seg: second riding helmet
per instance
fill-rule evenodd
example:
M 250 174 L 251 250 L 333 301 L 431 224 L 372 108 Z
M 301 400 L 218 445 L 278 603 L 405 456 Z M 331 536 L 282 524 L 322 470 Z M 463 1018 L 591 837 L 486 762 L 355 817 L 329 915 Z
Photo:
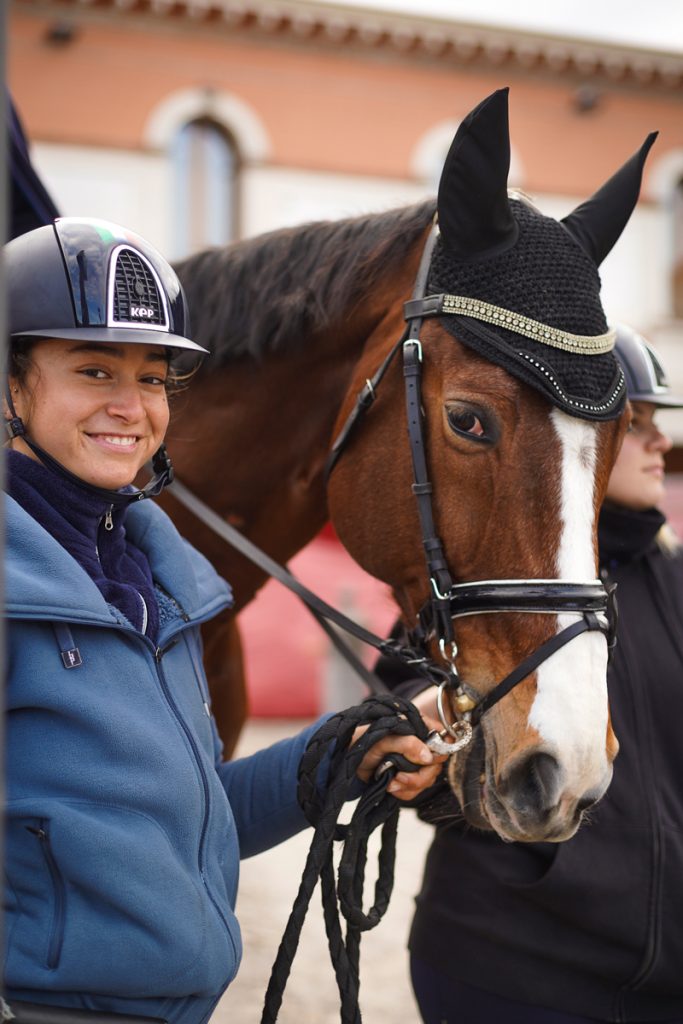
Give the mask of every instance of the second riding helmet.
M 619 324 L 616 327 L 616 336 L 614 352 L 624 371 L 628 396 L 629 400 L 647 402 L 663 408 L 683 408 L 683 397 L 673 394 L 660 360 L 652 346 L 638 333 L 627 325 Z

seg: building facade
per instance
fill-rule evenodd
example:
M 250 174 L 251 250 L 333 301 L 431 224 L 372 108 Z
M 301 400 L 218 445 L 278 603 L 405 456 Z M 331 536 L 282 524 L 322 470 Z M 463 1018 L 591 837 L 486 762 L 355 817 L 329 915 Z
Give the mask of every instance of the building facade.
M 640 203 L 622 238 L 602 266 L 604 301 L 610 318 L 638 326 L 659 346 L 674 383 L 683 394 L 683 56 L 434 19 L 390 14 L 316 0 L 14 0 L 8 20 L 8 83 L 32 145 L 34 161 L 62 213 L 110 218 L 142 233 L 174 260 L 207 245 L 221 244 L 299 222 L 348 216 L 414 202 L 435 193 L 443 160 L 459 120 L 486 95 L 505 84 L 510 86 L 512 153 L 511 184 L 521 188 L 549 215 L 562 216 L 591 194 L 635 151 L 652 129 L 661 133 L 647 163 Z M 293 623 L 294 609 L 282 610 L 270 584 L 242 617 L 248 656 L 272 685 L 261 702 L 272 714 L 275 694 L 299 693 L 299 704 L 281 709 L 283 713 L 310 714 L 331 703 L 319 695 L 335 673 L 303 623 L 278 634 L 281 672 L 258 668 L 260 621 Z M 388 627 L 386 597 L 376 584 L 361 583 L 336 564 L 330 574 L 351 592 L 365 622 L 379 631 Z M 667 424 L 678 440 L 670 465 L 683 471 L 683 414 L 671 413 Z M 310 691 L 301 690 L 304 668 L 285 676 L 303 646 L 309 663 Z M 338 555 L 318 547 L 311 563 L 319 568 Z M 259 712 L 259 690 L 254 686 L 251 703 Z M 334 604 L 340 595 L 324 592 Z
M 416 201 L 434 193 L 445 152 L 460 119 L 482 98 L 503 84 L 511 87 L 512 185 L 522 188 L 547 213 L 559 217 L 594 191 L 656 129 L 661 133 L 647 163 L 641 201 L 624 235 L 603 265 L 604 302 L 611 319 L 628 321 L 648 334 L 662 350 L 677 385 L 683 390 L 683 55 L 388 13 L 313 0 L 15 0 L 9 18 L 8 83 L 32 144 L 33 159 L 63 213 L 104 216 L 137 229 L 173 259 L 210 244 L 220 244 L 305 220 L 342 217 Z M 677 441 L 683 445 L 683 417 L 675 425 Z

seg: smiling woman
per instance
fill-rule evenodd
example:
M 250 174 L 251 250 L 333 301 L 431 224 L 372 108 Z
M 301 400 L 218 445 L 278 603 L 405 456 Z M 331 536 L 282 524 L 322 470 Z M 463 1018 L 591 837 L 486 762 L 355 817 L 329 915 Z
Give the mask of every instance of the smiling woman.
M 59 475 L 87 487 L 117 490 L 132 483 L 136 471 L 152 456 L 156 477 L 141 493 L 145 497 L 157 494 L 170 479 L 170 466 L 162 443 L 168 423 L 166 392 L 171 356 L 185 350 L 201 355 L 207 351 L 186 336 L 189 315 L 180 283 L 166 260 L 142 238 L 112 223 L 89 219 L 59 218 L 54 224 L 17 237 L 6 248 L 7 289 L 11 338 L 9 384 L 5 397 L 13 448 L 42 462 Z M 117 449 L 135 443 L 127 463 L 107 461 L 103 454 L 115 444 Z M 116 495 L 112 503 L 122 507 L 137 499 L 137 494 Z M 140 456 L 133 476 L 123 480 L 136 458 Z M 92 474 L 105 481 L 100 484 L 87 478 Z M 105 483 L 111 471 L 113 483 Z
M 132 484 L 138 472 L 161 446 L 168 426 L 169 412 L 165 383 L 169 370 L 168 350 L 158 345 L 104 345 L 60 339 L 51 339 L 32 342 L 28 368 L 15 368 L 9 379 L 15 411 L 23 421 L 35 444 L 51 453 L 67 470 L 93 486 L 117 490 Z M 14 443 L 15 450 L 31 456 L 31 449 L 19 436 Z
M 206 351 L 187 337 L 187 311 L 180 283 L 167 262 L 140 237 L 110 223 L 68 218 L 18 237 L 4 249 L 9 302 L 10 362 L 4 412 L 9 430 L 6 583 L 9 651 L 7 684 L 6 961 L 3 995 L 22 1024 L 48 1019 L 67 1024 L 71 1009 L 88 1010 L 82 1024 L 109 1012 L 189 1024 L 204 1023 L 240 965 L 241 943 L 235 908 L 239 858 L 264 850 L 306 827 L 296 796 L 298 763 L 317 726 L 252 757 L 225 763 L 211 711 L 202 661 L 201 625 L 232 606 L 231 589 L 200 554 L 182 539 L 163 511 L 150 500 L 172 477 L 164 446 L 173 358 L 180 351 Z M 390 751 L 401 752 L 416 770 L 397 773 L 390 784 L 397 798 L 410 798 L 435 780 L 440 761 L 416 735 L 388 736 L 357 750 L 359 780 L 367 781 Z M 155 476 L 142 491 L 134 486 L 136 475 L 151 458 Z

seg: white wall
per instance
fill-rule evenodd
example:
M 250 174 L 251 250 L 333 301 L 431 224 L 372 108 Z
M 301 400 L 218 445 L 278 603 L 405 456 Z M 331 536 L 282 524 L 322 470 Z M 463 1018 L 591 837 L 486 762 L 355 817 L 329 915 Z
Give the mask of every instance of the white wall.
M 670 285 L 671 248 L 670 213 L 663 203 L 641 203 L 635 210 L 622 235 L 601 266 L 602 299 L 609 321 L 629 324 L 641 332 L 657 349 L 673 390 L 683 397 L 683 324 L 672 319 Z M 569 213 L 581 200 L 575 197 L 544 197 L 534 197 L 542 211 L 559 219 Z M 683 410 L 660 413 L 660 420 L 677 444 L 683 444 Z
M 32 146 L 32 159 L 63 215 L 102 216 L 138 232 L 154 244 L 170 259 L 177 258 L 172 249 L 170 223 L 173 216 L 169 161 L 163 154 L 64 146 L 43 143 Z M 429 190 L 412 182 L 301 171 L 294 169 L 257 166 L 243 169 L 240 183 L 242 199 L 241 219 L 242 235 L 248 237 L 277 228 L 320 219 L 334 219 L 416 202 L 430 194 Z
M 419 201 L 431 195 L 429 190 L 413 182 L 390 179 L 308 172 L 291 169 L 261 167 L 251 170 L 245 177 L 243 188 L 244 235 L 252 235 L 276 228 L 322 219 L 335 219 L 385 210 Z
M 603 303 L 609 320 L 626 322 L 639 329 L 646 330 L 669 316 L 670 299 L 668 287 L 667 251 L 665 239 L 667 229 L 666 214 L 658 206 L 641 204 L 633 213 L 623 233 L 600 267 Z M 559 219 L 566 215 L 584 200 L 580 197 L 538 195 L 532 197 L 542 212 Z
M 166 254 L 169 235 L 169 198 L 167 160 L 160 154 L 36 143 L 31 150 L 32 159 L 62 215 L 102 217 L 138 232 Z

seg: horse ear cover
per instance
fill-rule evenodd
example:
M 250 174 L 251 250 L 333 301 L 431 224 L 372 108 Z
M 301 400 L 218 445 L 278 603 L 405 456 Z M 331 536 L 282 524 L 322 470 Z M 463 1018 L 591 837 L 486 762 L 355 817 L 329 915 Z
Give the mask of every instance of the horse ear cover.
M 657 133 L 651 133 L 637 152 L 590 198 L 561 221 L 543 215 L 524 198 L 508 194 L 510 155 L 507 87 L 488 96 L 461 122 L 445 161 L 438 192 L 438 219 L 440 234 L 435 247 L 428 283 L 428 292 L 455 295 L 487 303 L 569 334 L 590 337 L 605 335 L 609 329 L 601 303 L 598 266 L 619 238 L 637 202 L 645 160 Z M 544 394 L 554 404 L 574 416 L 599 421 L 620 416 L 626 399 L 623 373 L 612 351 L 590 354 L 571 352 L 527 337 L 497 323 L 493 326 L 462 314 L 439 317 L 444 328 L 462 342 Z

